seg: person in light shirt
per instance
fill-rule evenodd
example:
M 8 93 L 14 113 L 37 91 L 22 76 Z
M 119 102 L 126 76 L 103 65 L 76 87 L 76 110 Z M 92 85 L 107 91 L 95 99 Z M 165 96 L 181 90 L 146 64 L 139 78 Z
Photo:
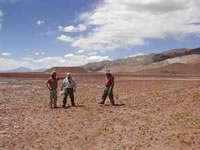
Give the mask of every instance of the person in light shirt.
M 71 102 L 71 106 L 75 106 L 74 97 L 74 93 L 76 90 L 77 86 L 76 82 L 72 77 L 70 73 L 67 73 L 66 77 L 63 81 L 63 82 L 62 86 L 61 91 L 64 91 L 63 105 L 61 106 L 64 108 L 66 107 L 67 99 L 68 96 L 70 96 Z

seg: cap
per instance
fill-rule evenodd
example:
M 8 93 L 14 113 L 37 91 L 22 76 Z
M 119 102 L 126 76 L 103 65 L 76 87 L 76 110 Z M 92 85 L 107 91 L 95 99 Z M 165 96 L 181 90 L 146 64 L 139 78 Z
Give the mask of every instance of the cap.
M 109 70 L 106 70 L 107 75 L 108 74 L 112 72 L 108 69 Z
M 56 76 L 56 74 L 57 76 L 56 71 L 53 71 L 49 74 L 52 76 Z

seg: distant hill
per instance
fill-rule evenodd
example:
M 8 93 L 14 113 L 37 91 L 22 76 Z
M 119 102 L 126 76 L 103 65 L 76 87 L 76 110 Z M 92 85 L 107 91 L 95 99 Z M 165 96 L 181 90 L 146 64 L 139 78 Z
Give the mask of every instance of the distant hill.
M 175 63 L 164 67 L 154 69 L 144 70 L 139 73 L 144 74 L 150 74 L 148 73 L 155 74 L 183 74 L 192 75 L 197 74 L 195 75 L 200 75 L 200 63 L 198 64 L 185 64 L 179 63 Z
M 44 72 L 49 72 L 56 71 L 58 73 L 68 73 L 66 72 L 75 73 L 87 73 L 88 71 L 81 67 L 55 67 L 48 69 Z
M 11 72 L 16 73 L 22 73 L 35 72 L 43 72 L 47 69 L 41 69 L 33 70 L 29 68 L 25 67 L 19 67 L 14 69 L 2 71 L 1 72 L 13 73 Z
M 107 69 L 111 69 L 113 73 L 114 72 L 143 72 L 143 70 L 148 70 L 149 74 L 151 71 L 151 69 L 155 69 L 159 70 L 159 68 L 165 69 L 166 66 L 174 64 L 186 64 L 185 68 L 190 66 L 190 64 L 194 65 L 195 64 L 200 64 L 200 48 L 190 49 L 184 48 L 180 48 L 182 49 L 175 49 L 166 51 L 162 53 L 145 55 L 120 59 L 112 61 L 105 61 L 97 63 L 90 63 L 84 66 L 83 67 L 89 71 L 96 71 L 101 72 L 106 70 Z M 153 73 L 156 70 L 152 70 Z M 194 66 L 192 67 L 198 67 L 196 66 L 198 65 Z M 177 72 L 180 73 L 182 72 Z
M 44 72 L 48 69 L 42 68 L 40 69 L 33 70 L 33 72 Z
M 33 70 L 26 67 L 20 67 L 6 71 L 7 72 L 32 72 Z

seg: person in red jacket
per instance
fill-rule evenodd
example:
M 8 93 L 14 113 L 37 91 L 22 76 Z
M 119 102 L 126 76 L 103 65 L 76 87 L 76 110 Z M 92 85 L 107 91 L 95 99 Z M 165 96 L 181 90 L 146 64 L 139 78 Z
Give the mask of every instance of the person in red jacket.
M 110 101 L 112 105 L 115 105 L 115 102 L 113 96 L 114 81 L 114 77 L 111 73 L 110 70 L 106 70 L 106 74 L 105 87 L 102 97 L 102 101 L 98 103 L 100 104 L 104 104 L 106 100 L 107 96 L 109 96 Z
M 52 71 L 50 75 L 52 76 L 46 81 L 46 87 L 49 89 L 50 93 L 50 99 L 49 104 L 50 108 L 57 108 L 57 93 L 58 81 L 63 78 L 59 78 L 58 79 L 57 74 L 54 70 L 53 73 Z

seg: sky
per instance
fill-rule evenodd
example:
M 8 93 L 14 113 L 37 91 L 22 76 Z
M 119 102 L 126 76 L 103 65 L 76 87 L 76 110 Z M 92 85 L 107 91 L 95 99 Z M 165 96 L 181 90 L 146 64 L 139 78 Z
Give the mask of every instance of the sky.
M 7 70 L 19 67 L 27 67 L 32 69 L 49 68 L 55 66 L 78 66 L 93 62 L 99 62 L 105 60 L 112 60 L 134 56 L 162 52 L 170 49 L 181 48 L 193 48 L 200 47 L 200 0 L 55 0 L 0 0 L 0 71 Z

